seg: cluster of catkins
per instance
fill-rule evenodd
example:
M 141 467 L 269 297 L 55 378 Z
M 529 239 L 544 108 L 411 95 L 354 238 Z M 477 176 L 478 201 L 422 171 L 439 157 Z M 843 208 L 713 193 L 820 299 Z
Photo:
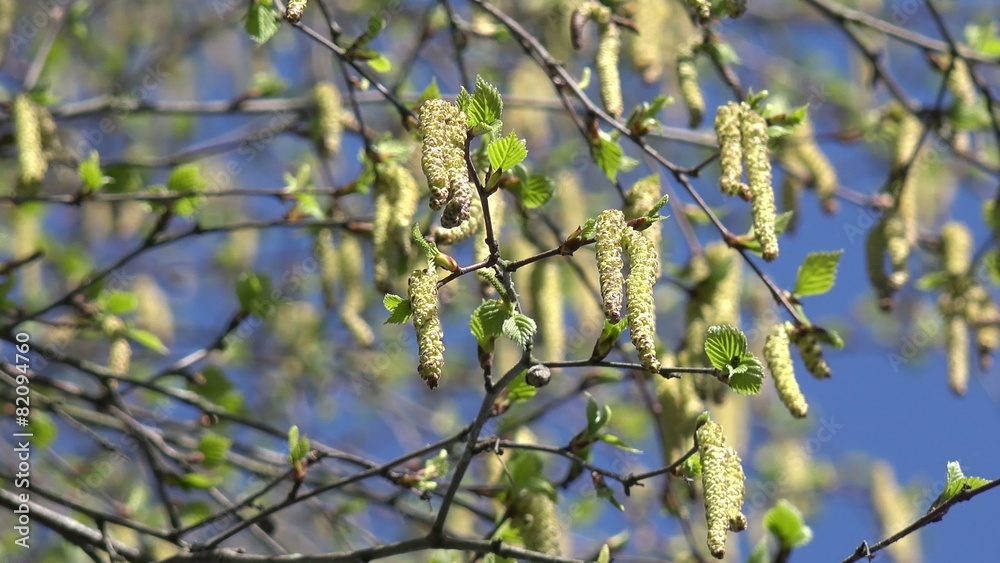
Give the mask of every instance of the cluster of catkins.
M 596 1 L 589 0 L 576 8 L 571 17 L 571 41 L 574 49 L 580 49 L 582 45 L 582 36 L 583 28 L 588 20 L 592 20 L 599 25 L 600 38 L 595 57 L 595 66 L 600 88 L 600 94 L 605 111 L 613 117 L 620 117 L 624 110 L 621 81 L 618 67 L 621 47 L 621 33 L 618 25 L 614 22 L 611 9 Z
M 763 258 L 770 262 L 778 257 L 779 249 L 775 227 L 776 213 L 770 159 L 768 127 L 766 120 L 745 103 L 730 102 L 718 108 L 714 123 L 720 150 L 720 189 L 727 195 L 738 195 L 751 201 L 754 234 L 760 244 Z M 747 183 L 741 181 L 745 164 Z
M 474 192 L 465 158 L 465 146 L 468 129 L 466 115 L 456 105 L 440 99 L 431 99 L 423 103 L 420 110 L 420 128 L 423 138 L 421 164 L 430 189 L 430 207 L 434 210 L 444 209 L 440 222 L 444 228 L 454 228 L 469 220 Z
M 820 343 L 814 332 L 808 327 L 797 328 L 791 323 L 786 322 L 775 325 L 765 341 L 763 353 L 765 361 L 772 376 L 779 397 L 794 417 L 801 418 L 807 415 L 808 405 L 796 379 L 790 350 L 793 343 L 797 346 L 808 371 L 816 378 L 823 379 L 831 377 L 832 373 L 829 365 L 823 356 Z
M 738 453 L 726 443 L 726 438 L 720 425 L 708 419 L 707 412 L 699 419 L 699 425 L 695 433 L 695 439 L 701 460 L 706 518 L 708 526 L 707 541 L 710 552 L 717 559 L 724 558 L 727 535 L 728 531 L 740 532 L 747 528 L 747 519 L 741 510 L 745 491 L 745 476 Z
M 656 333 L 656 322 L 653 290 L 659 266 L 658 251 L 650 240 L 627 225 L 623 211 L 613 209 L 602 212 L 597 218 L 595 226 L 596 250 L 600 287 L 605 315 L 610 322 L 616 323 L 621 320 L 623 303 L 627 294 L 627 317 L 632 342 L 638 353 L 643 367 L 650 372 L 659 372 L 660 363 L 655 350 Z M 624 266 L 623 251 L 627 254 L 630 264 L 628 279 L 624 278 L 622 271 Z
M 866 260 L 869 279 L 876 291 L 882 310 L 891 310 L 893 295 L 910 280 L 909 258 L 917 237 L 916 181 L 919 175 L 913 172 L 922 166 L 923 152 L 917 152 L 923 126 L 919 119 L 909 114 L 898 103 L 889 108 L 888 117 L 897 122 L 897 132 L 893 158 L 893 181 L 889 183 L 888 195 L 893 199 L 893 204 L 869 231 L 866 240 Z M 906 174 L 901 182 L 898 177 L 902 174 Z M 889 270 L 885 269 L 888 256 Z
M 968 356 L 969 336 L 969 324 L 975 325 L 976 341 L 982 363 L 988 366 L 990 358 L 1000 342 L 1000 329 L 996 325 L 999 310 L 990 297 L 988 290 L 974 279 L 970 271 L 972 263 L 973 237 L 967 226 L 959 222 L 952 221 L 943 225 L 940 236 L 940 245 L 942 265 L 945 278 L 943 290 L 938 301 L 938 307 L 946 325 L 944 337 L 947 357 L 949 387 L 956 395 L 964 395 L 967 390 L 969 374 Z

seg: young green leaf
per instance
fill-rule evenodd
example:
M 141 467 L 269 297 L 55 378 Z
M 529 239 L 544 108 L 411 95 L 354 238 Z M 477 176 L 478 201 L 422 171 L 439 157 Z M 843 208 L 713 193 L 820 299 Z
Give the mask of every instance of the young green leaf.
M 203 455 L 202 465 L 209 468 L 221 465 L 225 462 L 225 457 L 232 443 L 231 439 L 219 434 L 208 432 L 200 440 L 197 448 Z
M 97 151 L 92 151 L 89 157 L 79 164 L 78 171 L 79 176 L 87 192 L 93 192 L 98 190 L 112 181 L 111 177 L 105 176 L 100 167 L 99 154 Z
M 412 307 L 410 301 L 394 294 L 386 294 L 383 299 L 383 304 L 387 311 L 391 313 L 389 318 L 383 324 L 400 324 L 409 320 L 412 315 Z
M 501 300 L 494 299 L 492 300 L 484 300 L 480 306 L 474 311 L 470 320 L 470 330 L 480 344 L 485 346 L 504 333 L 504 327 L 507 320 L 511 317 L 513 310 L 511 305 Z
M 525 315 L 518 313 L 505 320 L 502 326 L 502 330 L 503 334 L 526 349 L 537 329 L 537 326 L 534 320 Z
M 426 100 L 433 99 L 437 99 L 441 97 L 440 89 L 436 80 L 436 77 L 432 77 L 430 82 L 421 93 L 416 102 L 412 105 L 411 109 L 417 110 Z
M 162 342 L 158 336 L 148 331 L 130 326 L 127 329 L 127 335 L 129 339 L 141 345 L 150 350 L 160 354 L 166 354 L 170 351 Z
M 964 490 L 972 490 L 989 483 L 989 480 L 979 477 L 969 477 L 965 476 L 958 461 L 952 461 L 947 464 L 946 482 L 945 488 L 932 505 L 931 510 L 946 502 Z
M 116 290 L 104 290 L 98 295 L 97 304 L 101 309 L 107 313 L 118 316 L 128 313 L 136 309 L 138 305 L 138 297 L 132 292 Z
M 642 450 L 631 447 L 618 437 L 610 434 L 600 434 L 597 438 L 604 442 L 612 445 L 619 449 L 633 453 L 641 454 Z
M 498 129 L 501 125 L 501 120 L 503 104 L 499 90 L 477 74 L 475 89 L 465 106 L 458 105 L 464 111 L 467 117 L 467 123 L 470 128 L 479 133 Z
M 768 540 L 767 536 L 763 536 L 758 542 L 753 549 L 747 560 L 747 563 L 771 563 L 772 559 L 770 552 Z
M 724 371 L 728 366 L 737 367 L 748 347 L 746 335 L 737 328 L 729 325 L 716 325 L 708 328 L 704 346 L 706 354 L 714 367 Z
M 620 319 L 617 323 L 613 323 L 605 318 L 604 326 L 601 334 L 594 346 L 591 357 L 592 360 L 600 360 L 606 357 L 613 348 L 627 324 L 627 318 Z
M 764 368 L 760 361 L 753 354 L 746 352 L 740 356 L 739 365 L 734 368 L 730 366 L 731 372 L 728 383 L 729 387 L 738 393 L 744 395 L 751 395 L 759 393 L 762 386 L 764 374 Z
M 554 194 L 555 184 L 550 177 L 539 175 L 531 175 L 524 181 L 519 183 L 511 190 L 526 209 L 533 209 L 538 208 L 546 204 Z
M 626 172 L 632 169 L 638 162 L 626 156 L 621 145 L 608 134 L 602 131 L 599 135 L 598 139 L 593 142 L 591 148 L 592 156 L 595 162 L 607 176 L 610 180 L 615 181 L 619 172 Z
M 526 157 L 528 153 L 525 140 L 517 138 L 513 131 L 506 137 L 497 138 L 491 141 L 487 147 L 487 152 L 490 164 L 494 170 L 508 170 L 521 163 Z
M 281 16 L 273 6 L 271 2 L 264 2 L 261 0 L 252 0 L 250 6 L 247 16 L 245 28 L 251 39 L 259 45 L 266 43 L 278 30 L 278 22 Z
M 508 387 L 506 391 L 508 400 L 510 404 L 526 401 L 532 398 L 537 394 L 538 388 L 528 383 L 526 379 L 527 370 L 525 370 L 515 378 Z
M 802 514 L 795 506 L 785 499 L 781 499 L 764 516 L 765 527 L 775 536 L 784 550 L 789 550 L 806 545 L 811 541 L 813 534 L 811 528 L 805 524 Z
M 843 253 L 843 250 L 828 252 L 813 252 L 808 254 L 799 269 L 797 279 L 793 293 L 799 296 L 819 295 L 825 293 L 831 289 L 835 283 L 839 261 Z
M 55 440 L 58 432 L 58 428 L 50 416 L 45 411 L 38 409 L 34 409 L 31 413 L 31 418 L 26 430 L 32 438 L 32 446 L 44 449 Z
M 294 463 L 304 460 L 309 453 L 310 447 L 308 438 L 304 437 L 300 437 L 298 427 L 293 425 L 290 429 L 288 434 L 289 452 L 289 460 Z
M 178 483 L 184 490 L 198 489 L 202 490 L 209 489 L 218 485 L 221 481 L 221 477 L 211 477 L 207 475 L 192 472 L 180 476 Z
M 611 563 L 611 554 L 610 547 L 606 542 L 600 550 L 597 559 L 597 563 Z
M 265 275 L 258 275 L 254 273 L 245 272 L 238 277 L 236 290 L 237 296 L 242 309 L 247 312 L 264 318 L 273 311 L 274 307 L 271 301 L 272 292 L 270 278 Z

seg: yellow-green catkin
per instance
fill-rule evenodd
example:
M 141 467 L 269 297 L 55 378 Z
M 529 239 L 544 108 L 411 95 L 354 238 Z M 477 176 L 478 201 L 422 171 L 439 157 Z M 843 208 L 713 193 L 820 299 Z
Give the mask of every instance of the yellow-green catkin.
M 696 34 L 682 45 L 676 59 L 676 69 L 679 91 L 689 115 L 689 127 L 694 128 L 699 126 L 703 120 L 705 109 L 705 101 L 698 80 L 698 72 L 696 62 L 696 55 L 703 42 L 702 34 Z
M 415 178 L 404 165 L 393 162 L 378 165 L 374 193 L 375 208 L 372 233 L 374 270 L 374 282 L 377 288 L 385 293 L 393 290 L 392 281 L 405 270 L 412 247 L 411 224 L 419 202 L 420 190 Z
M 743 115 L 748 109 L 735 102 L 731 102 L 718 108 L 714 122 L 714 126 L 720 150 L 719 160 L 721 169 L 720 180 L 720 187 L 723 193 L 729 195 L 749 195 L 749 187 L 742 182 L 743 166 L 743 156 L 741 126 Z
M 14 22 L 14 17 L 17 7 L 14 0 L 0 0 L 0 37 L 8 37 Z M 0 44 L 0 59 L 2 59 L 6 50 L 8 41 L 2 41 Z
M 622 256 L 622 236 L 626 225 L 624 215 L 621 210 L 613 209 L 604 211 L 598 216 L 595 226 L 596 252 L 601 294 L 606 318 L 612 322 L 618 322 L 621 318 L 624 278 L 622 271 L 624 264 Z
M 945 335 L 945 342 L 948 371 L 948 385 L 952 392 L 959 396 L 965 395 L 968 387 L 969 371 L 968 353 L 969 343 L 969 329 L 964 319 L 956 315 L 946 318 Z
M 544 357 L 550 361 L 561 361 L 565 358 L 566 350 L 566 336 L 564 318 L 564 302 L 558 265 L 551 261 L 543 261 L 536 264 L 531 273 L 531 298 L 537 324 L 541 345 L 544 351 Z
M 374 343 L 374 335 L 371 328 L 362 316 L 365 303 L 365 288 L 364 271 L 365 255 L 361 244 L 356 236 L 342 236 L 338 250 L 338 263 L 343 289 L 343 293 L 339 311 L 339 316 L 350 334 L 360 345 L 368 347 Z
M 980 369 L 986 372 L 992 365 L 993 355 L 1000 346 L 1000 326 L 996 323 L 1000 322 L 1000 308 L 983 285 L 976 283 L 971 286 L 967 292 L 965 302 L 965 317 L 969 324 L 974 326 L 976 345 L 978 350 Z
M 48 166 L 43 149 L 38 109 L 33 101 L 25 94 L 20 94 L 14 98 L 12 105 L 12 112 L 14 123 L 19 170 L 18 174 L 17 193 L 23 195 L 35 193 L 44 179 Z
M 527 140 L 528 146 L 533 147 L 549 146 L 552 138 L 552 128 L 549 122 L 549 111 L 528 106 L 511 107 L 505 108 L 504 117 L 504 124 Z M 548 75 L 532 60 L 527 58 L 520 61 L 513 69 L 509 76 L 508 89 L 513 97 L 528 99 L 553 99 L 555 94 L 553 89 L 540 89 L 538 85 L 548 82 Z
M 444 245 L 453 245 L 463 241 L 478 233 L 483 226 L 484 221 L 481 200 L 477 197 L 472 199 L 469 215 L 469 219 L 455 227 L 449 228 L 438 228 L 434 229 L 434 239 L 436 243 Z
M 836 211 L 836 202 L 835 198 L 839 182 L 838 176 L 835 168 L 816 142 L 813 127 L 810 119 L 806 118 L 796 131 L 792 139 L 792 150 L 810 175 L 810 183 L 814 188 L 824 210 L 829 213 Z
M 879 301 L 879 305 L 882 310 L 890 310 L 894 290 L 885 266 L 885 257 L 887 250 L 887 243 L 882 225 L 880 221 L 869 230 L 866 236 L 865 246 L 867 275 Z
M 646 215 L 661 198 L 661 189 L 659 176 L 654 174 L 638 180 L 626 195 L 624 211 L 626 220 L 631 220 Z M 662 248 L 662 226 L 658 220 L 640 232 L 648 239 L 658 254 Z M 658 259 L 655 268 L 655 275 L 658 279 L 660 273 L 660 264 Z
M 444 354 L 443 333 L 438 312 L 437 274 L 435 268 L 424 270 L 415 270 L 408 280 L 408 298 L 411 304 L 413 322 L 417 337 L 419 359 L 418 372 L 429 388 L 434 389 L 439 385 L 444 363 Z
M 799 329 L 791 332 L 791 338 L 798 348 L 801 356 L 809 372 L 818 379 L 824 379 L 829 378 L 833 375 L 831 369 L 824 357 L 821 345 L 815 334 L 809 330 Z
M 338 254 L 334 243 L 332 229 L 328 228 L 321 228 L 315 235 L 313 247 L 314 256 L 317 262 L 320 284 L 324 299 L 324 303 L 327 308 L 332 308 L 336 303 L 336 284 L 339 278 Z M 376 273 L 379 266 L 376 265 Z
M 125 323 L 119 318 L 115 316 L 107 316 L 102 323 L 102 329 L 105 335 L 110 341 L 108 361 L 108 367 L 111 372 L 119 377 L 126 377 L 129 371 L 132 352 L 130 344 L 127 338 L 127 329 Z
M 512 510 L 514 515 L 513 524 L 519 531 L 524 544 L 527 549 L 547 555 L 556 556 L 561 555 L 560 543 L 562 534 L 557 514 L 555 502 L 544 492 L 533 491 L 522 494 L 516 502 Z
M 690 449 L 698 417 L 704 410 L 704 406 L 697 393 L 691 377 L 682 376 L 678 378 L 660 378 L 656 385 L 656 393 L 660 408 L 661 428 L 661 446 L 665 465 L 672 464 Z M 661 363 L 665 368 L 673 365 L 669 358 L 661 358 Z
M 664 53 L 660 39 L 660 35 L 669 25 L 670 9 L 668 3 L 661 0 L 637 0 L 633 21 L 637 24 L 638 36 L 633 38 L 629 45 L 629 51 L 634 64 L 639 71 L 644 82 L 650 85 L 660 79 L 664 66 Z
M 763 258 L 767 261 L 774 261 L 779 255 L 778 241 L 775 229 L 776 213 L 774 190 L 772 184 L 772 178 L 766 119 L 748 108 L 744 113 L 741 124 L 742 148 L 746 166 L 747 177 L 751 199 L 753 226 L 756 238 L 760 244 Z
M 468 191 L 469 178 L 465 158 L 465 145 L 467 130 L 467 120 L 465 114 L 454 105 L 444 100 L 432 99 L 424 102 L 420 109 L 420 129 L 423 137 L 422 146 L 421 165 L 430 189 L 430 208 L 438 211 L 449 201 L 458 190 Z M 443 225 L 447 227 L 452 227 L 457 225 Z
M 941 312 L 945 319 L 945 333 L 944 338 L 946 350 L 948 371 L 948 384 L 954 394 L 961 396 L 967 392 L 969 373 L 968 350 L 970 338 L 966 312 L 969 308 L 970 297 L 968 275 L 972 260 L 973 244 L 973 237 L 967 226 L 960 222 L 952 221 L 943 225 L 940 238 L 943 270 L 948 276 L 947 295 L 943 295 L 939 303 Z
M 711 16 L 711 0 L 687 0 L 687 3 L 690 8 L 694 10 L 701 22 L 707 22 Z
M 738 453 L 727 445 L 722 427 L 711 421 L 706 421 L 699 426 L 695 434 L 702 465 L 702 478 L 707 526 L 707 541 L 710 553 L 717 559 L 724 558 L 728 530 L 739 531 L 746 528 L 746 519 L 741 510 L 745 488 L 745 478 Z
M 653 289 L 656 279 L 656 266 L 658 262 L 658 254 L 651 242 L 640 233 L 630 228 L 625 228 L 623 238 L 623 244 L 629 258 L 630 268 L 626 284 L 628 322 L 631 340 L 639 355 L 641 363 L 647 371 L 655 373 L 659 371 L 660 365 L 656 350 L 656 315 Z
M 808 405 L 796 379 L 794 371 L 794 367 L 790 352 L 791 345 L 787 327 L 785 323 L 775 325 L 766 340 L 764 345 L 763 356 L 774 381 L 778 396 L 788 409 L 791 414 L 797 418 L 802 418 L 806 416 L 808 411 Z
M 167 344 L 171 344 L 174 340 L 174 317 L 171 309 L 168 295 L 151 275 L 141 274 L 136 279 L 133 286 L 133 290 L 138 300 L 136 311 L 135 323 L 138 328 L 151 332 Z
M 871 499 L 873 508 L 880 525 L 882 537 L 887 537 L 904 529 L 920 516 L 919 511 L 913 502 L 904 492 L 896 481 L 892 468 L 888 463 L 880 461 L 873 465 L 871 473 Z M 914 531 L 885 548 L 896 563 L 920 563 L 922 559 L 922 551 L 918 531 Z
M 605 111 L 611 116 L 616 118 L 622 115 L 624 109 L 621 82 L 619 71 L 619 58 L 621 46 L 620 28 L 610 18 L 610 12 L 607 8 L 603 8 L 609 11 L 607 21 L 599 20 L 600 28 L 600 36 L 595 61 L 595 65 L 600 88 L 600 94 Z
M 320 82 L 314 88 L 313 94 L 317 110 L 317 114 L 315 124 L 316 132 L 323 148 L 328 154 L 337 154 L 340 149 L 344 124 L 344 114 L 341 96 L 336 86 L 331 82 Z

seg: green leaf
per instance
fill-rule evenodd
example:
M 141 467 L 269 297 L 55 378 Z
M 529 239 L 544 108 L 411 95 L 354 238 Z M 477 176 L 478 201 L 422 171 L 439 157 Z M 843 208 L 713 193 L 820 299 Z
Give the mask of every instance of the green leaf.
M 834 285 L 836 278 L 839 261 L 844 251 L 842 250 L 827 252 L 813 252 L 808 254 L 799 269 L 797 279 L 793 293 L 799 296 L 819 295 L 828 292 Z
M 753 354 L 746 352 L 741 357 L 739 365 L 732 369 L 728 384 L 730 388 L 742 395 L 749 395 L 758 394 L 761 390 L 764 374 L 764 369 L 762 364 Z
M 44 449 L 56 439 L 58 429 L 55 423 L 48 413 L 38 408 L 34 408 L 31 412 L 28 426 L 24 430 L 32 435 L 32 446 Z
M 289 452 L 289 461 L 293 463 L 303 461 L 309 453 L 310 447 L 308 438 L 300 437 L 298 427 L 294 425 L 289 430 L 288 436 Z
M 484 300 L 481 304 L 473 313 L 470 322 L 470 330 L 480 344 L 485 347 L 502 334 L 504 330 L 505 322 L 511 317 L 513 310 L 511 305 L 501 300 Z
M 592 143 L 591 152 L 595 162 L 611 181 L 615 181 L 619 172 L 626 172 L 632 169 L 638 162 L 626 156 L 623 149 L 620 144 L 605 132 L 601 131 L 596 141 Z
M 600 408 L 594 399 L 589 393 L 585 393 L 588 398 L 588 402 L 586 411 L 587 417 L 587 426 L 586 435 L 593 437 L 597 437 L 600 430 L 606 426 L 610 421 L 612 413 L 610 406 L 605 405 L 605 408 Z
M 168 177 L 166 184 L 168 190 L 180 192 L 195 192 L 200 190 L 207 186 L 207 181 L 202 176 L 200 167 L 196 164 L 185 164 L 175 167 Z
M 597 437 L 598 439 L 614 446 L 619 449 L 633 453 L 641 454 L 642 450 L 631 447 L 618 437 L 610 434 L 602 434 Z
M 506 137 L 502 137 L 494 139 L 487 145 L 487 152 L 490 164 L 494 170 L 507 170 L 521 163 L 526 157 L 528 153 L 525 140 L 517 138 L 513 131 Z
M 241 409 L 243 401 L 243 395 L 228 379 L 219 367 L 211 365 L 203 369 L 201 373 L 204 383 L 199 385 L 188 384 L 188 388 L 220 407 L 230 412 L 236 412 Z
M 596 491 L 598 497 L 608 500 L 609 503 L 623 513 L 625 508 L 621 502 L 616 497 L 613 490 L 609 486 L 598 487 Z
M 468 114 L 468 110 L 472 102 L 472 96 L 463 86 L 460 91 L 456 97 L 455 103 L 458 108 L 465 113 Z
M 463 110 L 466 114 L 468 126 L 476 132 L 481 133 L 499 128 L 501 123 L 503 104 L 499 91 L 481 76 L 477 75 L 475 89 L 470 99 Z
M 788 550 L 806 545 L 811 541 L 813 533 L 810 527 L 805 524 L 802 514 L 795 506 L 785 499 L 781 499 L 764 515 L 764 525 L 778 540 L 784 550 Z
M 533 209 L 538 208 L 546 204 L 554 194 L 555 184 L 551 178 L 541 175 L 533 175 L 528 177 L 527 181 L 518 183 L 512 190 L 515 195 L 521 203 L 527 209 Z
M 658 200 L 650 210 L 646 213 L 646 217 L 654 218 L 659 216 L 659 212 L 669 201 L 669 194 L 665 194 Z
M 582 227 L 581 232 L 581 238 L 586 239 L 594 239 L 596 232 L 596 218 L 589 218 Z
M 700 454 L 696 452 L 684 460 L 681 465 L 680 468 L 683 475 L 689 478 L 696 478 L 701 476 L 702 472 L 702 464 Z
M 529 400 L 537 394 L 538 388 L 527 383 L 526 378 L 527 370 L 523 370 L 511 383 L 506 390 L 507 394 L 507 398 L 510 404 L 522 402 Z
M 125 314 L 135 310 L 138 305 L 138 297 L 133 293 L 127 291 L 111 290 L 104 290 L 99 295 L 97 299 L 98 306 L 105 312 L 116 316 Z
M 730 325 L 715 325 L 708 329 L 704 346 L 706 354 L 714 367 L 724 371 L 728 366 L 737 367 L 748 347 L 746 335 L 737 328 Z
M 250 6 L 247 17 L 245 28 L 251 39 L 259 45 L 266 43 L 278 30 L 278 23 L 280 16 L 274 7 L 269 3 L 265 4 L 259 0 L 252 0 Z
M 158 336 L 148 331 L 130 326 L 127 330 L 127 334 L 128 338 L 150 350 L 162 354 L 166 354 L 170 351 L 162 342 Z
M 946 481 L 945 488 L 939 496 L 934 502 L 930 508 L 933 509 L 949 500 L 960 493 L 964 490 L 973 490 L 982 486 L 990 482 L 989 480 L 979 477 L 969 477 L 965 476 L 958 461 L 952 461 L 947 463 Z
M 423 470 L 425 478 L 431 479 L 445 476 L 449 470 L 448 452 L 445 448 L 439 451 L 438 455 L 425 461 Z
M 531 341 L 537 329 L 535 321 L 529 317 L 521 313 L 517 313 L 507 319 L 503 322 L 502 329 L 503 334 L 518 344 L 525 349 Z
M 411 109 L 417 109 L 426 101 L 432 99 L 439 99 L 441 96 L 440 90 L 435 77 L 432 77 L 431 81 L 425 88 Z
M 232 440 L 219 434 L 209 432 L 202 436 L 196 449 L 205 456 L 201 464 L 207 467 L 216 467 L 225 463 L 225 457 L 231 446 Z
M 390 317 L 386 320 L 384 324 L 400 324 L 406 322 L 412 315 L 412 305 L 408 300 L 394 294 L 386 294 L 383 299 L 383 304 L 386 310 L 390 312 Z
M 392 64 L 390 60 L 380 53 L 379 55 L 367 61 L 370 67 L 375 71 L 383 74 L 391 72 L 392 68 Z
M 922 276 L 915 282 L 915 286 L 922 291 L 931 291 L 943 287 L 949 279 L 949 275 L 945 272 L 941 271 L 930 272 Z
M 753 549 L 748 558 L 747 563 L 771 563 L 772 560 L 767 537 L 765 536 L 760 539 Z
M 247 272 L 240 275 L 237 281 L 236 291 L 238 299 L 242 309 L 249 313 L 263 318 L 269 315 L 274 310 L 270 280 L 268 276 Z
M 819 341 L 842 350 L 845 344 L 843 339 L 836 330 L 818 327 L 814 327 L 815 329 L 814 333 Z
M 611 554 L 610 547 L 606 542 L 600 550 L 597 559 L 597 563 L 611 563 Z
M 606 319 L 600 336 L 595 344 L 591 357 L 592 360 L 600 360 L 606 357 L 613 348 L 627 324 L 627 318 L 622 318 L 619 322 L 613 323 Z
M 201 489 L 202 490 L 214 487 L 221 482 L 221 477 L 210 477 L 210 476 L 198 473 L 187 473 L 180 476 L 178 484 L 186 490 L 197 489 Z
M 111 177 L 105 176 L 101 169 L 99 159 L 99 153 L 96 151 L 92 151 L 87 159 L 82 161 L 79 165 L 78 170 L 79 177 L 83 183 L 86 192 L 93 192 L 98 190 L 112 181 Z

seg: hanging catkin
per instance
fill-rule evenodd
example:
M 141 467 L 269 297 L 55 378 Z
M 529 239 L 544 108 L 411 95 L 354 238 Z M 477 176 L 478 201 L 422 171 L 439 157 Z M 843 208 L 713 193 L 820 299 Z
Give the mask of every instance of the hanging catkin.
M 779 323 L 773 327 L 772 331 L 767 338 L 764 345 L 763 356 L 774 381 L 779 397 L 792 415 L 798 418 L 805 417 L 808 411 L 808 405 L 795 377 L 794 367 L 790 352 L 791 343 L 788 333 L 788 328 L 785 323 Z
M 601 293 L 606 318 L 612 322 L 618 322 L 621 318 L 624 278 L 622 272 L 624 264 L 622 256 L 622 246 L 621 242 L 623 231 L 626 227 L 624 215 L 620 210 L 613 209 L 604 211 L 598 216 L 595 227 L 596 252 L 600 283 Z
M 656 349 L 656 315 L 653 288 L 656 278 L 655 274 L 658 261 L 657 253 L 651 242 L 640 233 L 630 228 L 625 228 L 623 239 L 624 246 L 629 258 L 630 267 L 626 285 L 628 323 L 632 342 L 638 353 L 643 366 L 648 372 L 657 373 L 660 367 Z
M 437 273 L 434 268 L 423 270 L 415 270 L 408 280 L 408 298 L 411 304 L 413 322 L 417 337 L 419 359 L 418 372 L 429 388 L 436 388 L 439 384 L 444 363 L 444 354 L 443 333 L 438 313 Z
M 374 343 L 374 335 L 371 328 L 362 316 L 365 303 L 365 288 L 364 271 L 365 255 L 361 244 L 357 237 L 348 235 L 342 237 L 338 250 L 338 262 L 343 288 L 343 293 L 339 311 L 339 315 L 345 327 L 352 336 L 360 345 L 368 347 Z
M 338 88 L 331 82 L 320 82 L 314 88 L 313 94 L 317 112 L 314 128 L 323 148 L 326 152 L 333 155 L 339 153 L 344 125 L 344 114 L 341 97 Z
M 41 130 L 39 123 L 38 111 L 34 102 L 25 94 L 20 94 L 14 98 L 11 109 L 13 117 L 19 168 L 16 190 L 19 195 L 28 195 L 36 192 L 44 179 L 48 166 L 43 150 Z

